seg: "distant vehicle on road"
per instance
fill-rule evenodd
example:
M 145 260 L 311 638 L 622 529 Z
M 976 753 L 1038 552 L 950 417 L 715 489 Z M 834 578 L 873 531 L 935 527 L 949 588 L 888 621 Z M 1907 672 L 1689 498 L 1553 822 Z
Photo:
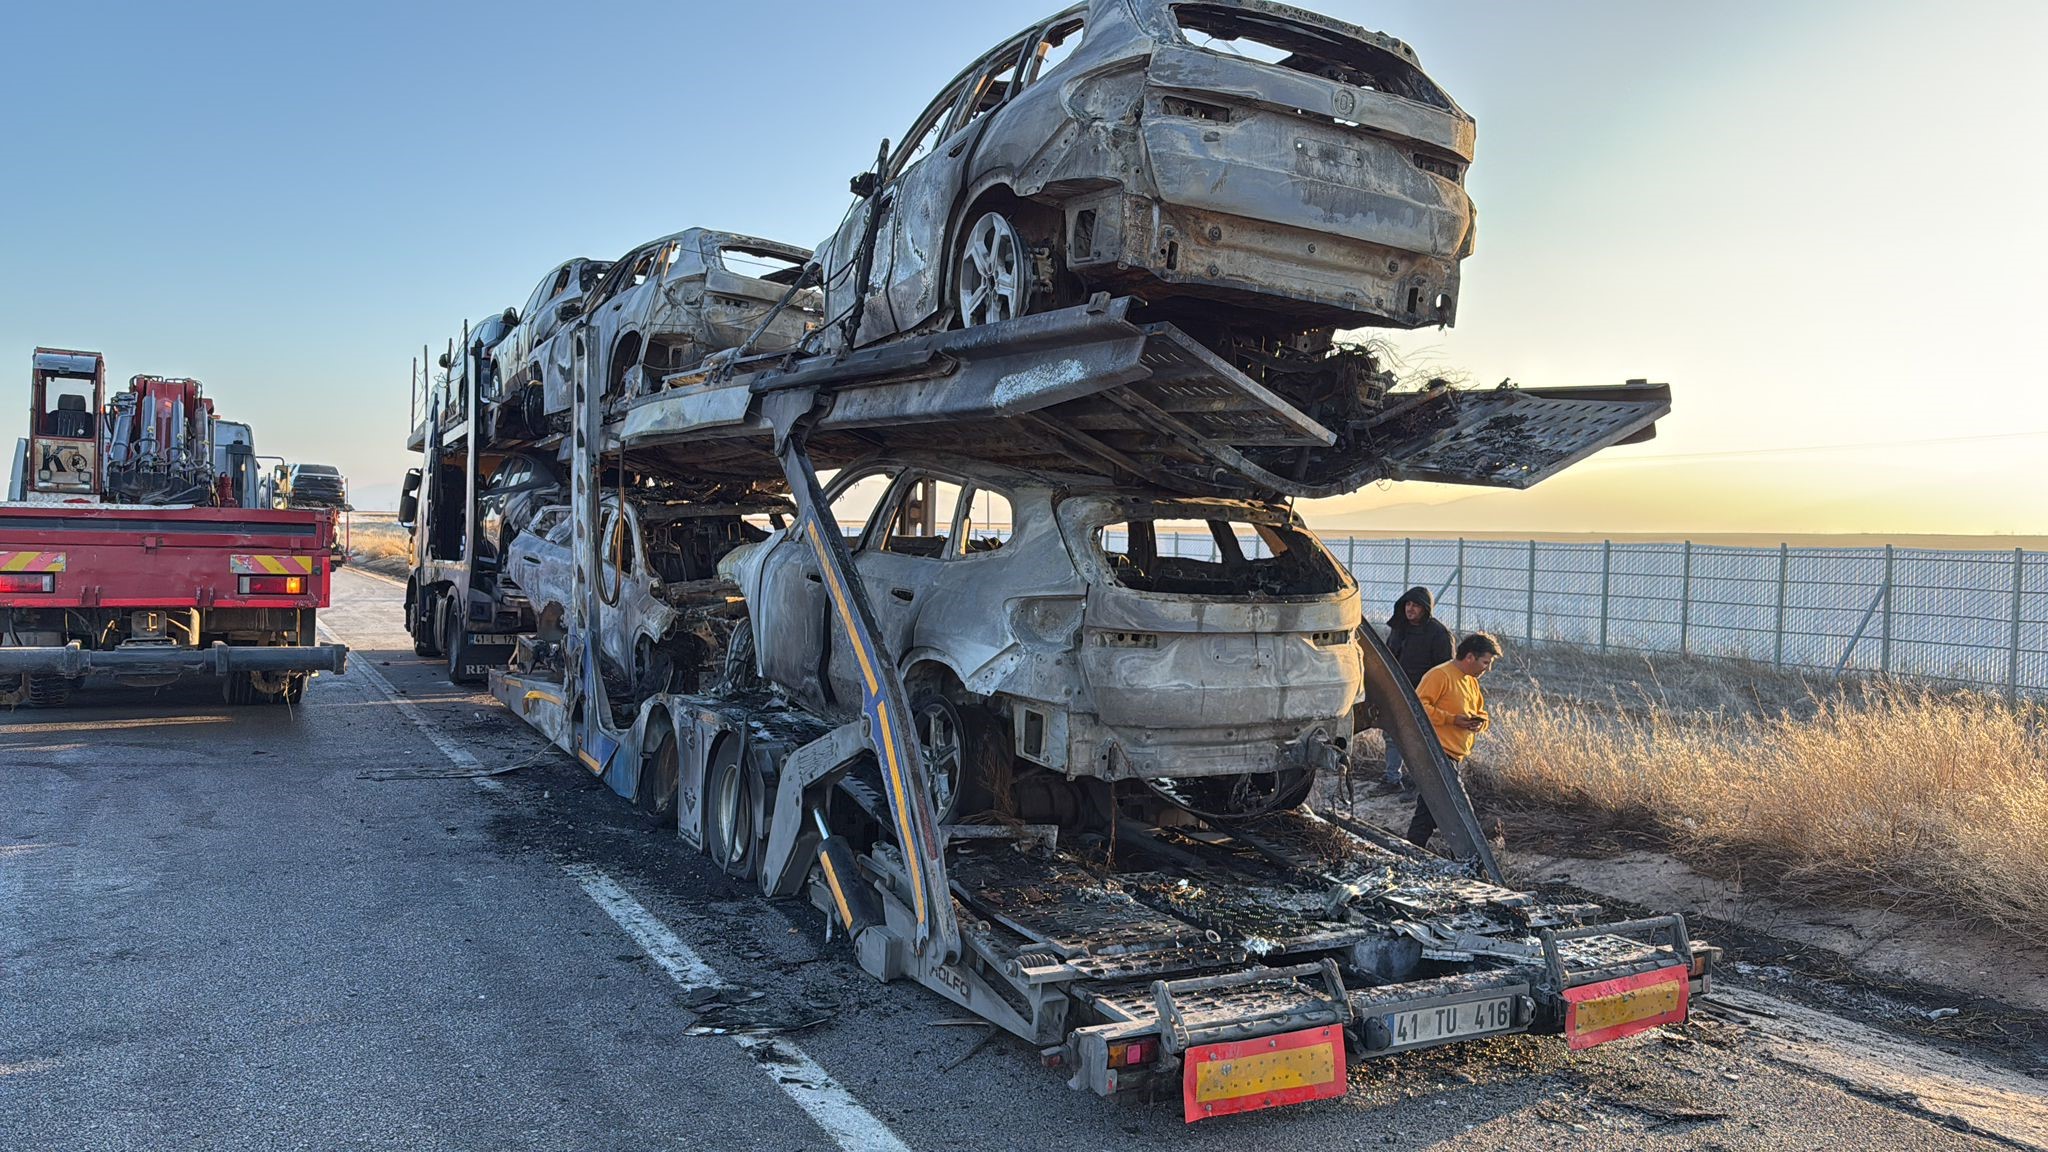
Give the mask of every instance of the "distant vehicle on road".
M 346 481 L 337 468 L 330 465 L 293 463 L 279 467 L 273 496 L 274 506 L 280 508 L 323 508 L 348 509 Z

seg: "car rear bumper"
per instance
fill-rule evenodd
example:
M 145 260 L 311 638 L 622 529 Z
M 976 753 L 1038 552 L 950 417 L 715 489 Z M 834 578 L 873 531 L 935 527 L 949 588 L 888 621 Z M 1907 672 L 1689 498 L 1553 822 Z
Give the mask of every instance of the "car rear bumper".
M 218 641 L 205 649 L 174 646 L 133 646 L 104 651 L 88 650 L 75 642 L 62 646 L 0 647 L 0 675 L 55 675 L 73 678 L 98 673 L 141 676 L 189 673 L 225 676 L 239 673 L 317 671 L 345 672 L 349 648 L 342 644 L 303 646 L 232 646 Z
M 1107 282 L 1143 279 L 1179 295 L 1212 299 L 1221 304 L 1289 314 L 1311 323 L 1406 328 L 1453 323 L 1459 286 L 1459 259 L 1422 254 L 1388 244 L 1335 234 L 1311 224 L 1277 223 L 1213 209 L 1155 202 L 1120 191 L 1069 202 L 1070 266 L 1086 277 Z

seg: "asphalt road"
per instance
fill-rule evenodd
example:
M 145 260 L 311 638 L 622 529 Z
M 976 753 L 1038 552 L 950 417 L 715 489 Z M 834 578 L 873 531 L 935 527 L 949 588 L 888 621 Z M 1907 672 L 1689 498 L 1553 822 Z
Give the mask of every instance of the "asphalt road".
M 1183 1126 L 1178 1101 L 1110 1102 L 1066 1087 L 1029 1046 L 962 1024 L 960 1011 L 916 986 L 874 982 L 801 900 L 771 904 L 733 886 L 480 693 L 449 687 L 438 665 L 414 657 L 400 627 L 396 585 L 344 571 L 326 624 L 356 650 L 350 674 L 318 679 L 300 709 L 227 709 L 204 687 L 161 694 L 84 693 L 67 710 L 0 714 L 0 1149 L 312 1148 L 557 1149 L 1447 1148 L 1940 1149 L 2002 1146 L 1795 1066 L 1743 1024 L 1715 1018 L 1572 1055 L 1555 1039 L 1516 1038 L 1363 1064 L 1344 1100 Z M 741 1017 L 790 1025 L 771 1042 L 703 1032 Z M 447 773 L 461 765 L 516 769 L 486 778 L 381 779 L 395 772 Z M 706 967 L 735 989 L 712 1003 L 698 990 Z

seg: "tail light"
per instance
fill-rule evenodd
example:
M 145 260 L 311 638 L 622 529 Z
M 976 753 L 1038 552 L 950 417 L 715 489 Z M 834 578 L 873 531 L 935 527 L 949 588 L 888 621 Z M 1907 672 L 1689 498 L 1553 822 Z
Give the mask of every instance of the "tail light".
M 1152 1037 L 1124 1043 L 1111 1043 L 1108 1047 L 1108 1065 L 1113 1068 L 1122 1067 L 1132 1067 L 1152 1063 L 1157 1057 L 1158 1041 Z
M 244 576 L 240 578 L 240 591 L 242 595 L 303 595 L 305 590 L 305 576 L 262 575 L 258 576 Z
M 50 573 L 0 573 L 0 593 L 54 593 L 55 575 Z

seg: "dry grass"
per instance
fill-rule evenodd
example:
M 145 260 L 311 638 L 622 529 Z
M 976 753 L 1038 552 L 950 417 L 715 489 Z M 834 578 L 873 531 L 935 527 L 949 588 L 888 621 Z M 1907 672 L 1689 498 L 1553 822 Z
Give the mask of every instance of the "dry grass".
M 1496 722 L 1473 762 L 1472 779 L 1494 806 L 1655 833 L 1677 856 L 1785 893 L 1943 910 L 2017 929 L 2035 929 L 2048 913 L 2048 706 L 1883 682 L 1811 684 L 1767 671 L 1706 663 L 1525 653 L 1521 672 L 1488 684 Z M 1547 662 L 1567 687 L 1553 692 L 1543 680 Z
M 376 572 L 402 577 L 406 574 L 410 556 L 410 534 L 391 520 L 365 517 L 359 514 L 353 518 L 350 531 L 350 563 Z

